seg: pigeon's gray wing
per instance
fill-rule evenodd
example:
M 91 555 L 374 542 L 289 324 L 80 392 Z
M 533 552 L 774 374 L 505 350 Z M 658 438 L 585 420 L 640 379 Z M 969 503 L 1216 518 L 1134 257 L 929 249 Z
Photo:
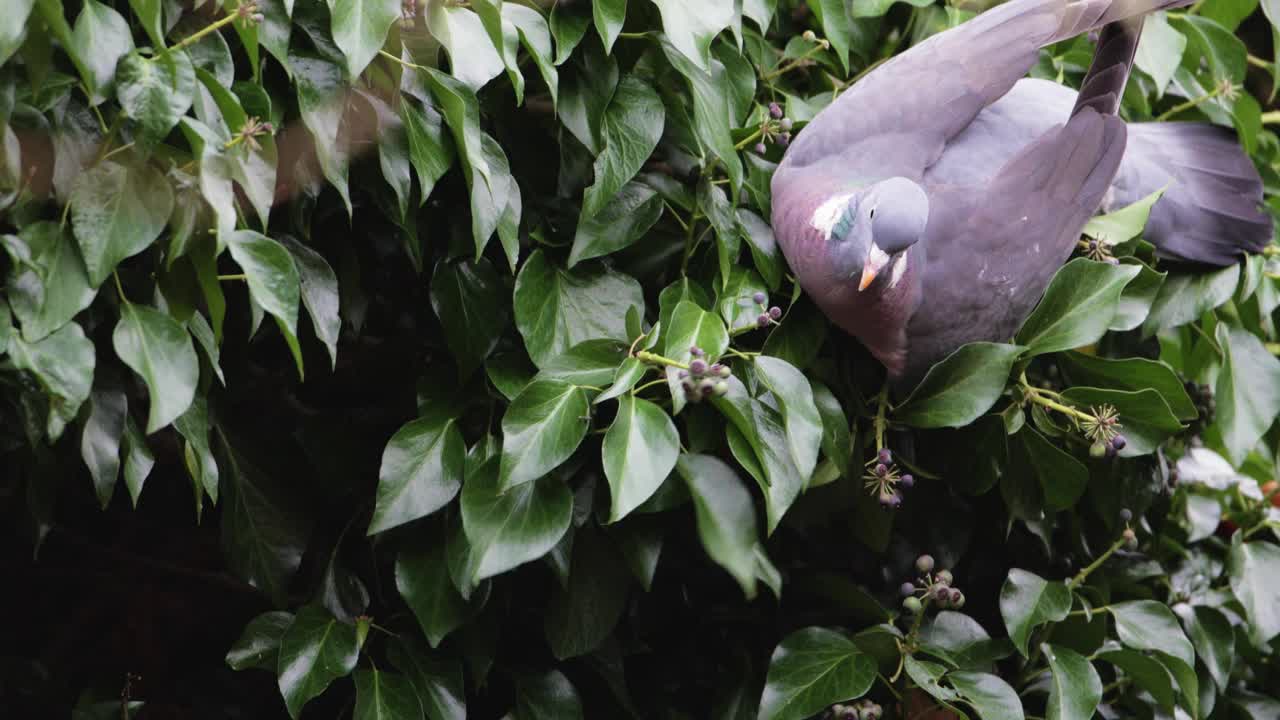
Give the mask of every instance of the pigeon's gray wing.
M 911 318 L 907 331 L 909 348 L 906 376 L 917 375 L 960 345 L 977 340 L 1008 341 L 1039 298 L 1053 274 L 1069 256 L 1083 224 L 1094 213 L 1110 185 L 1125 151 L 1126 129 L 1122 119 L 1084 107 L 1066 124 L 1055 128 L 1011 158 L 984 190 L 938 188 L 939 197 L 952 211 L 931 219 L 926 234 L 927 261 L 921 281 L 922 301 Z

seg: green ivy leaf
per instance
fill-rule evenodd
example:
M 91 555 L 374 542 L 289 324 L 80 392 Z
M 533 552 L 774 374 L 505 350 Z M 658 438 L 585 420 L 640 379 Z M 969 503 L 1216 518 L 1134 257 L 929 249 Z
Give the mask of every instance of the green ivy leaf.
M 349 150 L 346 138 L 340 136 L 340 129 L 347 100 L 347 87 L 344 81 L 343 70 L 337 63 L 319 57 L 290 53 L 288 65 L 292 68 L 299 110 L 303 123 L 313 137 L 316 155 L 322 173 L 342 198 L 349 217 L 352 211 L 347 179 L 349 160 Z
M 1266 542 L 1243 542 L 1238 534 L 1233 538 L 1228 560 L 1228 572 L 1232 592 L 1243 606 L 1249 621 L 1250 634 L 1258 643 L 1266 643 L 1280 633 L 1280 605 L 1274 601 L 1280 591 L 1280 547 Z
M 423 708 L 413 684 L 404 676 L 380 671 L 376 668 L 368 670 L 358 670 L 353 674 L 356 691 L 356 699 L 353 720 L 412 720 L 423 716 Z
M 680 0 L 652 0 L 660 11 L 664 33 L 674 48 L 701 70 L 708 71 L 710 66 L 710 47 L 714 38 L 732 22 L 734 13 L 733 4 L 728 0 L 708 0 L 696 3 L 687 3 Z
M 296 332 L 298 309 L 301 292 L 301 283 L 298 270 L 291 255 L 280 243 L 254 231 L 242 230 L 228 234 L 226 241 L 232 257 L 244 272 L 251 298 L 260 308 L 275 317 L 291 345 L 292 349 L 296 348 Z M 300 375 L 302 371 L 302 359 L 295 349 L 294 352 Z
M 422 417 L 405 425 L 389 440 L 382 456 L 376 502 L 367 532 L 371 535 L 391 529 L 433 513 L 445 506 L 457 495 L 462 483 L 465 445 L 462 435 L 453 419 L 437 416 Z
M 603 43 L 605 52 L 609 54 L 618 35 L 625 23 L 627 12 L 627 0 L 601 0 L 592 4 L 594 23 Z
M 1179 66 L 1187 45 L 1187 37 L 1170 26 L 1166 12 L 1155 12 L 1145 18 L 1141 38 L 1136 51 L 1134 62 L 1137 67 L 1152 78 L 1155 83 L 1155 98 L 1161 97 L 1171 81 L 1175 70 Z
M 1102 684 L 1090 661 L 1075 651 L 1059 645 L 1044 644 L 1042 649 L 1050 667 L 1052 678 L 1046 716 L 1047 720 L 1087 720 L 1092 717 L 1102 697 Z
M 515 682 L 516 698 L 515 720 L 580 720 L 584 718 L 582 702 L 577 691 L 569 680 L 560 671 L 553 670 L 538 674 L 521 673 Z
M 611 254 L 632 245 L 641 239 L 660 218 L 664 210 L 662 198 L 650 187 L 637 181 L 631 181 L 618 190 L 603 208 L 593 216 L 581 216 L 566 265 L 571 269 L 581 261 Z
M 343 52 L 347 60 L 346 73 L 351 78 L 357 78 L 382 47 L 391 26 L 401 16 L 401 4 L 396 0 L 334 0 L 330 3 L 333 41 Z
M 309 530 L 296 510 L 296 504 L 274 483 L 273 478 L 251 463 L 248 458 L 232 447 L 219 429 L 221 456 L 219 465 L 226 470 L 226 501 L 222 510 L 220 531 L 224 557 L 229 567 L 248 583 L 259 588 L 277 605 L 283 605 L 288 585 L 300 565 Z
M 95 368 L 95 348 L 93 342 L 87 338 L 79 325 L 71 322 L 37 342 L 29 343 L 15 335 L 10 338 L 8 352 L 15 368 L 32 374 L 49 398 L 50 409 L 46 423 L 46 431 L 50 442 L 58 440 L 68 423 L 76 417 L 81 406 L 89 397 Z
M 122 448 L 124 455 L 124 476 L 134 509 L 136 507 L 144 484 L 155 464 L 155 457 L 146 442 L 145 438 L 130 416 L 126 415 L 125 432 Z
M 76 59 L 85 83 L 89 90 L 91 104 L 98 105 L 107 98 L 112 88 L 119 60 L 135 48 L 128 23 L 117 11 L 97 0 L 85 0 L 80 13 L 77 17 L 70 39 L 69 50 Z M 65 45 L 68 38 L 62 38 Z
M 226 654 L 225 661 L 232 670 L 262 669 L 274 672 L 278 667 L 280 642 L 285 632 L 294 621 L 294 614 L 282 611 L 269 611 L 254 617 L 245 627 L 240 636 Z
M 1156 271 L 1146 264 L 1132 257 L 1122 259 L 1125 264 L 1129 264 L 1139 268 L 1139 273 L 1123 290 L 1109 329 L 1115 331 L 1128 331 L 1139 327 L 1147 320 L 1168 273 Z
M 431 280 L 431 303 L 444 331 L 445 338 L 463 377 L 469 376 L 474 369 L 480 366 L 496 346 L 508 322 L 510 301 L 508 293 L 496 271 L 487 259 L 476 261 L 441 261 L 436 267 Z
M 835 464 L 843 477 L 849 478 L 853 440 L 849 422 L 839 401 L 826 386 L 816 382 L 812 382 L 813 397 L 820 416 L 823 430 L 821 444 L 824 455 Z
M 1068 263 L 1056 273 L 1043 298 L 1018 332 L 1017 343 L 1026 347 L 1028 355 L 1037 355 L 1080 347 L 1097 341 L 1108 329 L 1115 313 L 1115 307 L 1124 288 L 1140 272 L 1138 267 L 1126 265 L 1110 265 L 1079 258 Z
M 732 84 L 728 81 L 724 64 L 713 58 L 705 68 L 691 61 L 666 37 L 662 38 L 662 48 L 666 57 L 689 82 L 693 103 L 693 131 L 704 153 L 710 153 L 722 164 L 730 180 L 731 197 L 737 197 L 743 182 L 743 167 L 731 134 L 732 105 L 729 90 Z M 662 0 L 671 4 L 682 3 L 684 0 Z
M 571 10 L 568 5 L 557 3 L 552 7 L 549 23 L 550 32 L 555 40 L 556 48 L 554 64 L 559 66 L 569 59 L 573 51 L 579 44 L 584 36 L 591 22 L 591 17 L 577 8 Z
M 1059 361 L 1073 384 L 1090 385 L 1125 390 L 1136 391 L 1148 388 L 1157 392 L 1177 418 L 1184 420 L 1197 418 L 1198 412 L 1188 396 L 1183 384 L 1173 369 L 1163 362 L 1141 358 L 1111 359 L 1075 352 L 1061 354 Z
M 216 503 L 219 496 L 219 469 L 209 441 L 210 424 L 206 397 L 197 395 L 185 413 L 174 421 L 174 427 L 181 435 L 185 441 L 184 456 L 185 463 L 195 485 L 196 489 L 198 512 L 201 505 L 200 499 L 202 490 Z
M 1174 686 L 1174 679 L 1167 669 L 1156 659 L 1133 650 L 1117 649 L 1097 653 L 1096 659 L 1111 663 L 1122 670 L 1137 686 L 1150 693 L 1160 707 L 1172 712 L 1176 697 Z
M 1223 353 L 1223 367 L 1217 378 L 1215 393 L 1217 404 L 1217 425 L 1221 428 L 1223 444 L 1229 459 L 1239 466 L 1280 414 L 1280 362 L 1254 334 L 1222 323 L 1218 325 L 1215 337 Z
M 644 308 L 644 301 L 639 284 L 629 276 L 598 267 L 563 270 L 556 266 L 540 251 L 535 251 L 525 262 L 516 280 L 514 292 L 515 320 L 530 356 L 536 365 L 541 366 L 571 347 L 589 339 L 606 338 L 628 341 L 624 320 L 628 309 L 632 307 Z
M 461 669 L 455 661 L 445 660 L 421 648 L 417 644 L 401 638 L 390 645 L 388 656 L 391 662 L 407 675 L 415 690 L 426 714 L 432 720 L 466 720 L 466 707 L 464 687 Z
M 1010 638 L 1020 653 L 1027 656 L 1028 642 L 1032 631 L 1038 626 L 1048 622 L 1059 622 L 1066 618 L 1072 603 L 1071 594 L 1064 583 L 1047 581 L 1027 571 L 1015 568 L 1010 570 L 1007 578 L 1001 589 L 999 603 L 1000 611 Z
M 963 700 L 974 708 L 980 718 L 984 720 L 1021 720 L 1025 717 L 1021 702 L 1015 690 L 999 677 L 988 673 L 964 671 L 955 671 L 947 674 L 945 678 L 955 689 Z
M 1217 308 L 1230 300 L 1236 288 L 1240 275 L 1239 265 L 1234 264 L 1216 271 L 1196 273 L 1170 273 L 1164 282 L 1151 305 L 1150 312 L 1141 327 L 1143 336 L 1149 336 L 1166 329 L 1198 320 L 1204 313 Z
M 1088 484 L 1089 476 L 1088 468 L 1069 454 L 1050 442 L 1039 432 L 1027 425 L 1017 434 L 1030 466 L 1034 469 L 1043 492 L 1046 510 L 1059 511 L 1071 508 L 1083 494 Z
M 849 53 L 852 42 L 853 28 L 847 10 L 848 6 L 841 0 L 807 0 L 807 4 L 814 14 L 822 28 L 824 36 L 829 41 L 846 73 L 849 69 Z
M 782 276 L 782 263 L 774 234 L 771 228 L 760 216 L 749 210 L 742 208 L 737 208 L 736 213 L 740 233 L 750 249 L 754 264 L 770 291 L 776 291 L 780 285 Z
M 341 327 L 339 287 L 336 274 L 322 255 L 287 234 L 279 240 L 292 257 L 299 277 L 301 300 L 311 318 L 315 334 L 325 346 L 331 359 L 331 367 L 336 369 L 337 347 Z
M 502 426 L 504 439 L 501 460 L 500 485 L 503 491 L 542 477 L 569 458 L 585 436 L 589 426 L 590 403 L 586 391 L 581 387 L 557 380 L 534 380 L 512 402 L 503 417 Z
M 35 343 L 60 328 L 92 303 L 97 294 L 97 288 L 90 284 L 86 269 L 75 240 L 55 222 L 38 222 L 24 226 L 17 238 L 11 237 L 4 242 L 21 242 L 29 254 L 23 262 L 12 262 L 7 293 L 13 314 L 19 320 L 24 340 Z
M 69 202 L 72 225 L 92 286 L 100 286 L 121 261 L 143 251 L 154 242 L 167 223 L 172 212 L 174 199 L 170 184 L 161 173 L 147 165 L 126 166 L 108 160 L 84 172 L 74 184 Z
M 469 8 L 447 4 L 441 0 L 429 0 L 426 11 L 427 28 L 448 54 L 453 77 L 472 92 L 476 92 L 504 70 L 505 64 L 499 51 L 486 31 L 480 17 Z
M 571 564 L 567 587 L 555 589 L 545 612 L 544 629 L 548 644 L 556 658 L 560 660 L 582 656 L 597 650 L 610 637 L 626 609 L 630 581 L 624 560 L 607 537 L 597 529 L 585 527 L 574 536 Z
M 191 404 L 199 378 L 199 363 L 189 334 L 185 328 L 166 314 L 147 306 L 126 302 L 121 304 L 121 316 L 112 336 L 113 346 L 121 360 L 142 378 L 147 385 L 151 403 L 145 431 L 150 434 L 168 425 L 185 412 Z
M 464 598 L 455 587 L 449 573 L 445 544 L 432 536 L 419 533 L 397 554 L 394 571 L 397 590 L 411 610 L 431 647 L 438 647 L 444 638 L 462 626 L 482 609 L 489 595 L 489 585 L 483 582 L 470 599 Z
M 144 137 L 153 142 L 158 142 L 168 135 L 191 106 L 195 92 L 195 72 L 190 59 L 184 51 L 177 51 L 149 58 L 133 51 L 120 60 L 116 69 L 116 96 L 125 115 L 139 124 Z
M 760 703 L 759 720 L 802 720 L 818 713 L 832 704 L 859 698 L 869 690 L 876 677 L 876 663 L 871 657 L 862 653 L 852 641 L 840 633 L 820 627 L 809 627 L 790 634 L 780 643 L 771 656 L 767 679 Z
M 558 103 L 559 89 L 558 73 L 555 66 L 552 45 L 552 36 L 547 22 L 540 13 L 533 9 L 509 2 L 503 2 L 501 8 L 505 29 L 508 23 L 516 28 L 521 45 L 533 60 L 549 90 L 554 108 Z
M 497 575 L 543 556 L 553 548 L 568 529 L 572 518 L 573 495 L 562 479 L 550 475 L 503 491 L 499 483 L 498 461 L 490 460 L 483 464 L 473 477 L 469 476 L 464 484 L 461 499 L 463 525 L 470 548 L 470 577 L 473 582 Z
M 817 461 L 818 450 L 821 443 L 823 427 L 809 382 L 801 372 L 785 361 L 762 354 L 755 359 L 758 377 L 773 394 L 781 409 L 786 432 L 787 446 L 796 468 L 801 477 L 808 478 L 812 473 Z
M 1176 618 L 1166 605 L 1155 601 L 1140 600 L 1110 604 L 1108 608 L 1115 621 L 1117 635 L 1122 643 L 1129 647 L 1139 650 L 1160 652 L 1179 660 L 1189 668 L 1194 666 L 1195 655 L 1192 645 L 1183 633 Z
M 1227 689 L 1231 670 L 1235 662 L 1235 634 L 1230 622 L 1222 612 L 1210 606 L 1192 606 L 1185 603 L 1179 603 L 1173 607 L 1195 649 L 1196 655 L 1203 664 L 1221 692 Z M 1218 519 L 1218 512 L 1214 516 L 1215 524 Z
M 590 218 L 598 214 L 614 197 L 625 184 L 636 175 L 653 151 L 662 135 L 665 113 L 661 98 L 646 82 L 629 74 L 621 79 L 604 114 L 602 127 L 604 146 L 594 165 L 595 182 L 585 192 L 582 210 L 582 218 Z
M 1003 391 L 1014 363 L 1025 348 L 1017 346 L 992 343 L 971 343 L 960 348 L 931 369 L 906 399 L 893 412 L 894 419 L 920 428 L 959 427 L 969 424 L 989 410 Z
M 694 504 L 698 533 L 704 548 L 712 559 L 730 573 L 742 588 L 747 599 L 754 598 L 756 590 L 756 562 L 754 550 L 759 541 L 754 506 L 749 492 L 731 468 L 719 459 L 707 455 L 681 454 L 676 467 L 687 484 Z
M 666 412 L 651 402 L 627 394 L 620 398 L 616 416 L 605 435 L 602 447 L 603 468 L 611 490 L 609 523 L 620 520 L 651 497 L 675 467 L 680 444 L 675 426 Z
M 35 4 L 35 0 L 14 0 L 7 8 L 9 15 L 7 20 L 0 28 L 0 64 L 4 64 L 22 45 L 26 35 L 27 20 Z M 623 17 L 625 18 L 625 0 L 622 0 L 624 7 Z
M 419 202 L 425 204 L 436 184 L 455 163 L 457 155 L 453 140 L 444 125 L 443 117 L 431 106 L 419 106 L 416 102 L 407 98 L 402 98 L 398 108 L 408 141 L 410 161 L 418 179 L 420 191 Z
M 1166 189 L 1162 188 L 1133 203 L 1118 210 L 1091 218 L 1082 230 L 1082 234 L 1100 240 L 1113 247 L 1137 237 L 1143 232 L 1152 207 L 1162 196 Z
M 340 622 L 322 608 L 308 605 L 300 609 L 280 640 L 278 672 L 278 685 L 291 718 L 299 718 L 304 705 L 324 691 L 332 681 L 350 674 L 355 667 L 359 652 L 355 626 Z
M 80 446 L 82 456 L 93 480 L 95 490 L 101 506 L 105 510 L 110 503 L 118 478 L 120 466 L 120 444 L 124 433 L 127 414 L 127 398 L 123 392 L 112 390 L 99 390 L 92 393 L 88 401 L 89 413 L 82 430 Z

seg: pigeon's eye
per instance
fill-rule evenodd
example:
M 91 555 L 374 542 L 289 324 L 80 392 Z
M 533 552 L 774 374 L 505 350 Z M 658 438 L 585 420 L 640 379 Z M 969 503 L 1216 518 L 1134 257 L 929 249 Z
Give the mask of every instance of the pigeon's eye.
M 869 215 L 869 219 L 874 219 L 876 211 L 877 210 L 873 207 L 870 211 Z

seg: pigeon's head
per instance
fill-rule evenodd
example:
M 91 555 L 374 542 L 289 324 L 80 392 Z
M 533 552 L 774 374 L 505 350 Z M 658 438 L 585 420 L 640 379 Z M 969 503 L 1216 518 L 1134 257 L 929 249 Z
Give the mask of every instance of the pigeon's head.
M 867 289 L 887 267 L 902 268 L 902 263 L 896 262 L 923 234 L 928 220 L 929 206 L 927 195 L 917 183 L 903 177 L 894 177 L 865 187 L 853 193 L 834 197 L 815 214 L 815 225 L 826 225 L 819 229 L 828 230 L 828 249 L 834 270 L 840 277 L 859 278 L 858 291 Z

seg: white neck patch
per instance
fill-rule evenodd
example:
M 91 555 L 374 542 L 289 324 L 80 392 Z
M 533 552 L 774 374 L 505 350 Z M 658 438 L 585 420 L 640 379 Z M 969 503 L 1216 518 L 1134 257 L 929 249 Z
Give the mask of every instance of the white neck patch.
M 894 264 L 891 273 L 890 283 L 889 287 L 894 288 L 901 280 L 907 268 L 907 262 L 908 252 L 902 252 Z
M 815 210 L 810 220 L 811 226 L 819 231 L 822 235 L 824 240 L 830 240 L 832 231 L 846 207 L 849 200 L 857 193 L 847 193 L 830 197 Z

